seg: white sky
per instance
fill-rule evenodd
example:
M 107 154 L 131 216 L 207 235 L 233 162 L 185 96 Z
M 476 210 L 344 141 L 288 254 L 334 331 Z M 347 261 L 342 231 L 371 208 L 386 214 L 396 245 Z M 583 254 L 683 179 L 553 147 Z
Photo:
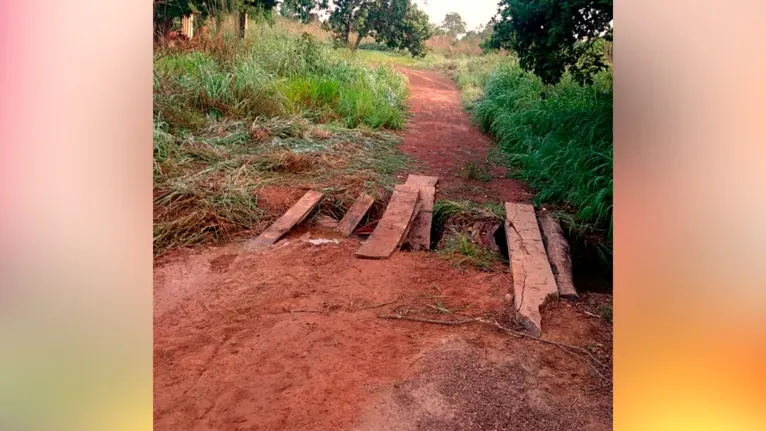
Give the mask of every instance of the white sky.
M 498 7 L 498 0 L 416 0 L 418 8 L 426 12 L 429 16 L 432 23 L 437 24 L 441 24 L 446 14 L 451 12 L 455 12 L 459 13 L 467 25 L 468 30 L 475 29 L 478 25 L 485 24 L 496 14 Z

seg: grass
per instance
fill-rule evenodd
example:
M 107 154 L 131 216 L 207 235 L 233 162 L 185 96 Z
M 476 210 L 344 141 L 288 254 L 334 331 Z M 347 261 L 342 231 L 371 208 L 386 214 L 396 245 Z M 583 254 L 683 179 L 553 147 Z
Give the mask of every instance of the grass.
M 489 270 L 500 260 L 497 254 L 474 241 L 470 236 L 453 228 L 447 233 L 444 247 L 440 252 L 441 256 L 447 259 L 455 267 L 461 269 L 468 267 L 472 267 L 481 270 Z
M 599 315 L 603 319 L 607 322 L 611 324 L 613 321 L 613 309 L 611 306 L 607 305 L 599 305 L 597 311 Z
M 433 210 L 433 224 L 439 229 L 443 229 L 448 220 L 489 220 L 494 219 L 502 221 L 505 217 L 505 211 L 502 204 L 494 203 L 490 203 L 482 204 L 470 201 L 461 201 L 439 200 L 435 202 Z
M 168 123 L 172 129 L 199 130 L 209 118 L 219 118 L 251 120 L 259 116 L 271 117 L 300 115 L 321 123 L 334 123 L 349 128 L 364 126 L 372 128 L 399 129 L 403 127 L 406 113 L 404 104 L 407 94 L 406 79 L 388 66 L 372 68 L 345 52 L 334 50 L 309 33 L 304 33 L 299 36 L 267 25 L 254 25 L 244 42 L 239 42 L 234 35 L 225 32 L 217 35 L 209 41 L 200 40 L 194 48 L 181 52 L 171 52 L 154 58 L 154 117 Z
M 467 179 L 471 180 L 475 180 L 485 182 L 490 182 L 492 178 L 486 165 L 478 163 L 474 161 L 468 161 L 461 170 L 463 176 Z
M 431 53 L 422 58 L 414 58 L 411 56 L 391 51 L 383 51 L 372 49 L 360 49 L 356 52 L 355 56 L 369 64 L 375 65 L 402 66 L 417 68 L 433 68 L 442 64 L 445 60 L 444 56 L 435 53 Z
M 533 74 L 522 70 L 513 56 L 490 55 L 454 62 L 446 67 L 463 91 L 464 102 L 484 131 L 494 135 L 513 177 L 523 180 L 538 191 L 535 200 L 536 205 L 546 205 L 556 209 L 561 222 L 579 240 L 594 246 L 605 264 L 611 265 L 612 247 L 613 180 L 612 119 L 613 96 L 611 72 L 603 72 L 597 76 L 594 85 L 578 86 L 567 74 L 558 85 L 546 86 Z
M 212 243 L 231 239 L 246 231 L 260 231 L 282 214 L 266 199 L 269 189 L 292 195 L 311 189 L 325 192 L 323 207 L 335 208 L 347 206 L 363 191 L 377 198 L 385 197 L 395 182 L 395 174 L 405 167 L 408 159 L 396 148 L 401 139 L 388 131 L 402 128 L 406 117 L 404 102 L 407 95 L 406 79 L 388 66 L 372 68 L 346 51 L 332 49 L 328 42 L 308 31 L 302 33 L 296 24 L 252 25 L 244 42 L 236 38 L 236 22 L 232 21 L 208 38 L 197 38 L 174 48 L 155 51 L 154 76 L 154 251 L 156 257 L 173 248 Z
M 267 211 L 260 205 L 259 196 L 265 187 L 277 187 L 286 191 L 312 189 L 324 192 L 327 200 L 347 208 L 362 191 L 381 199 L 396 182 L 395 173 L 404 168 L 407 159 L 396 149 L 400 138 L 386 133 L 314 124 L 304 118 L 258 119 L 250 126 L 240 121 L 225 120 L 213 123 L 197 134 L 173 135 L 166 131 L 167 125 L 155 122 L 154 193 L 155 222 L 154 239 L 155 255 L 160 255 L 172 248 L 215 242 L 232 238 L 242 230 L 259 229 L 274 221 L 280 214 Z

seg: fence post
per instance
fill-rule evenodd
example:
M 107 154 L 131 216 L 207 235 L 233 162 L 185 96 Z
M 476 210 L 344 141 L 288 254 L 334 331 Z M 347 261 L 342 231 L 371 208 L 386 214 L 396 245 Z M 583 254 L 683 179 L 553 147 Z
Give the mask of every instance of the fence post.
M 194 19 L 194 15 L 193 14 L 182 17 L 182 32 L 181 32 L 183 36 L 188 39 L 192 39 L 194 31 L 194 24 L 193 26 Z
M 248 26 L 248 16 L 246 12 L 241 12 L 240 15 L 240 20 L 239 24 L 240 30 L 240 38 L 243 39 L 245 38 L 245 34 Z

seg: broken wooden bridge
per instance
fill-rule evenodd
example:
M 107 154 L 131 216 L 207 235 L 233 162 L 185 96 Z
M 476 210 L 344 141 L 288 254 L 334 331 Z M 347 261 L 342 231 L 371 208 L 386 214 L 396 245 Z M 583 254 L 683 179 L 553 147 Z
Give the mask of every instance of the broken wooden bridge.
M 542 213 L 539 218 L 531 204 L 505 202 L 505 230 L 512 276 L 513 303 L 516 320 L 521 323 L 535 336 L 541 336 L 541 320 L 540 307 L 550 299 L 559 297 L 576 298 L 577 294 L 572 283 L 569 249 L 558 224 L 548 213 Z M 376 227 L 355 253 L 356 258 L 373 259 L 386 259 L 405 244 L 413 251 L 430 250 L 432 217 L 438 177 L 409 175 L 405 183 L 396 186 L 387 206 Z M 274 244 L 295 226 L 303 221 L 320 202 L 322 194 L 315 191 L 309 191 L 281 217 L 255 239 L 246 244 L 249 250 L 259 250 Z M 336 230 L 344 236 L 351 236 L 374 202 L 374 198 L 363 193 L 351 207 L 337 225 Z

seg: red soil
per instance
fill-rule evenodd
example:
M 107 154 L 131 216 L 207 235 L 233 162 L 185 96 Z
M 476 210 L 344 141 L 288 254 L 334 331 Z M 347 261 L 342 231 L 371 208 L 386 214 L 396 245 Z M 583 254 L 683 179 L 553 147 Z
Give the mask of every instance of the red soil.
M 486 430 L 611 430 L 611 388 L 585 361 L 554 346 L 502 333 L 490 325 L 478 323 L 452 326 L 379 318 L 379 314 L 401 313 L 438 320 L 462 319 L 479 316 L 511 327 L 510 274 L 505 265 L 489 272 L 458 271 L 432 253 L 397 252 L 387 260 L 361 260 L 353 257 L 360 240 L 339 238 L 316 227 L 303 227 L 270 250 L 249 254 L 236 242 L 222 247 L 170 252 L 158 261 L 154 273 L 154 425 L 156 430 Z M 504 200 L 526 200 L 530 196 L 520 184 L 503 178 L 480 184 L 454 177 L 464 161 L 484 157 L 491 143 L 476 130 L 460 107 L 456 88 L 443 76 L 430 72 L 406 70 L 412 89 L 413 124 L 405 135 L 404 149 L 424 162 L 423 174 L 438 174 L 443 184 L 438 197 Z M 554 301 L 543 312 L 543 337 L 591 349 L 603 362 L 610 363 L 611 327 L 584 312 L 584 306 Z M 339 244 L 312 245 L 302 240 L 308 236 L 341 240 Z M 471 195 L 470 186 L 481 190 L 482 196 Z M 456 317 L 436 309 L 450 309 Z

